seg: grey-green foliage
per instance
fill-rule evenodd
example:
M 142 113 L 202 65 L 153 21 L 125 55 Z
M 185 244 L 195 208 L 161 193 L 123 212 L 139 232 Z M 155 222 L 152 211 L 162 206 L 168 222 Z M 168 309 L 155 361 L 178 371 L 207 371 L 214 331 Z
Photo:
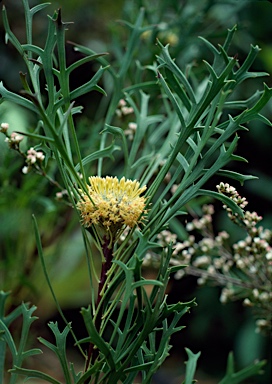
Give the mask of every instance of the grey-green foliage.
M 254 375 L 256 375 L 260 373 L 262 368 L 265 364 L 265 361 L 260 361 L 245 368 L 239 371 L 235 372 L 234 365 L 234 358 L 232 353 L 230 353 L 228 357 L 226 374 L 223 379 L 218 383 L 221 384 L 236 384 L 240 383 Z
M 14 367 L 18 366 L 19 367 L 21 366 L 24 360 L 31 356 L 41 353 L 41 350 L 35 348 L 33 349 L 26 350 L 29 333 L 31 324 L 38 318 L 32 315 L 36 308 L 35 306 L 30 307 L 25 304 L 19 306 L 6 316 L 5 313 L 5 305 L 8 298 L 9 294 L 2 291 L 0 291 L 0 379 L 2 383 L 4 379 L 5 367 L 5 353 L 7 346 L 11 353 L 13 365 Z M 22 315 L 22 326 L 21 333 L 20 342 L 17 347 L 9 330 L 11 324 L 20 317 Z M 9 383 L 10 384 L 16 383 L 17 379 L 17 373 L 12 373 L 10 378 Z
M 150 383 L 153 376 L 169 353 L 171 335 L 183 329 L 178 320 L 194 305 L 194 301 L 187 303 L 168 304 L 165 290 L 171 273 L 182 267 L 170 267 L 169 262 L 172 252 L 171 244 L 165 251 L 156 243 L 156 236 L 175 216 L 184 214 L 184 206 L 197 196 L 204 195 L 223 200 L 235 212 L 242 214 L 241 210 L 227 197 L 205 189 L 206 182 L 217 173 L 242 182 L 253 177 L 229 171 L 225 168 L 232 160 L 245 161 L 234 153 L 238 142 L 238 131 L 245 129 L 244 124 L 255 119 L 271 124 L 260 112 L 271 97 L 272 90 L 265 86 L 263 91 L 258 91 L 247 100 L 235 100 L 235 91 L 245 80 L 265 75 L 250 72 L 250 67 L 259 51 L 259 47 L 252 47 L 244 63 L 239 67 L 235 58 L 229 56 L 228 51 L 236 28 L 229 30 L 224 45 L 217 47 L 203 39 L 203 43 L 210 49 L 214 58 L 213 63 L 206 63 L 206 76 L 198 80 L 192 72 L 187 76 L 171 56 L 169 47 L 159 43 L 160 52 L 155 61 L 143 66 L 139 62 L 137 76 L 139 81 L 128 85 L 128 75 L 143 32 L 149 31 L 153 27 L 144 25 L 144 9 L 141 9 L 134 24 L 126 23 L 130 33 L 125 54 L 119 68 L 113 68 L 105 56 L 82 46 L 75 46 L 85 57 L 68 66 L 65 57 L 65 25 L 59 11 L 49 18 L 47 39 L 43 48 L 34 45 L 32 41 L 32 17 L 47 4 L 42 4 L 30 9 L 27 0 L 23 0 L 26 17 L 27 44 L 21 44 L 10 28 L 5 8 L 3 8 L 3 19 L 7 38 L 24 58 L 29 78 L 21 73 L 24 92 L 20 96 L 0 85 L 1 100 L 14 102 L 35 113 L 39 120 L 36 131 L 24 133 L 32 140 L 43 144 L 47 156 L 54 159 L 64 185 L 74 206 L 78 197 L 78 188 L 86 190 L 87 173 L 90 165 L 98 160 L 97 174 L 102 175 L 108 166 L 107 157 L 114 159 L 115 152 L 118 148 L 112 138 L 120 142 L 120 148 L 118 172 L 128 178 L 138 178 L 142 184 L 148 184 L 148 210 L 144 225 L 139 229 L 133 228 L 122 243 L 116 245 L 113 264 L 108 274 L 106 287 L 97 309 L 93 293 L 90 307 L 82 310 L 88 336 L 82 340 L 74 339 L 84 358 L 87 358 L 80 344 L 87 342 L 97 346 L 98 354 L 92 365 L 83 372 L 76 373 L 73 366 L 68 364 L 66 356 L 66 337 L 72 326 L 65 319 L 66 327 L 62 333 L 56 324 L 51 323 L 50 327 L 56 339 L 56 346 L 43 339 L 39 340 L 55 353 L 60 361 L 66 383 L 113 383 L 119 380 L 127 384 L 132 383 L 139 371 L 142 376 L 142 383 Z M 104 114 L 100 147 L 96 152 L 82 156 L 73 117 L 81 109 L 74 106 L 74 101 L 80 96 L 94 90 L 106 94 L 97 82 L 107 73 L 114 85 Z M 21 367 L 24 346 L 16 351 L 12 337 L 3 321 L 1 347 L 8 345 L 12 350 L 13 361 L 12 380 L 19 374 L 43 379 L 52 383 L 60 382 L 42 373 Z M 122 127 L 115 126 L 115 113 L 119 100 L 124 97 L 129 105 L 133 107 L 137 128 L 133 141 L 129 143 Z M 70 90 L 69 79 L 73 70 L 93 59 L 102 65 L 90 80 L 74 90 Z M 161 261 L 156 280 L 147 280 L 142 275 L 142 265 L 146 252 L 151 249 L 160 254 Z M 43 268 L 55 301 L 62 315 L 47 272 L 36 220 L 34 220 L 37 245 Z M 192 382 L 198 355 L 188 352 L 188 359 L 185 384 Z M 86 257 L 92 290 L 94 285 L 91 268 L 92 252 L 86 232 L 82 231 L 86 247 Z M 246 375 L 237 376 L 236 382 L 259 371 L 260 367 L 248 368 Z M 100 329 L 96 329 L 95 318 L 103 307 L 103 316 Z M 40 77 L 43 72 L 46 82 L 46 94 L 41 87 Z M 27 307 L 21 306 L 17 313 L 29 313 Z M 111 338 L 105 339 L 106 329 L 112 329 Z M 239 111 L 233 116 L 226 115 L 229 109 Z M 145 288 L 148 284 L 153 286 L 149 297 Z M 234 373 L 229 368 L 226 381 L 233 377 Z M 22 339 L 25 340 L 29 327 L 23 329 Z M 169 183 L 165 184 L 165 178 L 170 172 L 171 176 Z M 175 192 L 170 196 L 171 186 L 177 185 Z M 115 311 L 119 313 L 115 322 L 112 316 Z M 94 243 L 98 240 L 93 231 Z M 78 171 L 83 174 L 83 179 L 78 175 Z M 33 321 L 28 317 L 28 326 Z M 1 363 L 3 369 L 4 352 Z M 145 81 L 146 72 L 149 79 Z

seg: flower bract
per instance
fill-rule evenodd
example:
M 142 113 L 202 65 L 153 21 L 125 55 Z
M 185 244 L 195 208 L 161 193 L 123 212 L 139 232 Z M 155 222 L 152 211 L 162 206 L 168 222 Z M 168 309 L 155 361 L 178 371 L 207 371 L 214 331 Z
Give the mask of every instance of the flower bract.
M 120 229 L 127 226 L 134 227 L 140 220 L 141 215 L 145 212 L 145 197 L 139 196 L 146 190 L 146 186 L 141 187 L 138 181 L 127 180 L 123 177 L 120 181 L 115 177 L 100 177 L 94 176 L 89 178 L 90 185 L 87 185 L 88 190 L 88 194 L 82 192 L 81 198 L 77 204 L 77 206 L 80 212 L 83 225 L 87 227 L 94 225 L 98 225 L 115 235 Z

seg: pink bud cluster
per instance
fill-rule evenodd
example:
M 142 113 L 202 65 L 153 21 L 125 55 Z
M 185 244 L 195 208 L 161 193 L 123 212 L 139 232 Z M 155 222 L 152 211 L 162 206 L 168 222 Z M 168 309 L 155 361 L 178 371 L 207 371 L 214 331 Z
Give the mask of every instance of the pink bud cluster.
M 37 151 L 32 147 L 27 151 L 26 160 L 27 165 L 23 167 L 22 171 L 25 175 L 26 174 L 30 171 L 32 166 L 37 162 L 41 162 L 45 159 L 45 155 L 41 151 Z
M 123 99 L 121 99 L 118 104 L 118 108 L 116 109 L 116 113 L 118 117 L 120 117 L 128 115 L 133 113 L 134 111 L 135 110 L 131 107 L 127 106 L 127 104 L 125 100 Z
M 37 161 L 43 161 L 45 157 L 42 151 L 36 151 L 32 146 L 27 152 L 26 162 L 30 164 L 34 164 Z
M 1 132 L 5 134 L 7 133 L 9 126 L 9 124 L 7 123 L 1 123 L 0 129 L 0 133 Z
M 128 124 L 128 128 L 124 130 L 124 133 L 128 138 L 131 142 L 132 141 L 135 135 L 135 133 L 137 128 L 137 124 L 135 122 L 131 122 L 129 123 Z
M 10 148 L 17 150 L 19 149 L 19 145 L 20 143 L 24 138 L 23 136 L 15 132 L 12 132 L 10 135 L 5 138 L 5 142 L 7 142 L 8 143 Z

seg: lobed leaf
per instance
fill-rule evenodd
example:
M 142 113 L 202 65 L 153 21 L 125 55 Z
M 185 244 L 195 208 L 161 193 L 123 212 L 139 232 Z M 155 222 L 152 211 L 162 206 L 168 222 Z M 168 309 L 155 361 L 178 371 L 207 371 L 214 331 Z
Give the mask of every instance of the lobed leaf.
M 89 306 L 88 309 L 82 308 L 81 312 L 89 335 L 89 338 L 90 342 L 94 344 L 100 351 L 103 355 L 108 365 L 112 370 L 116 369 L 115 361 L 113 352 L 109 345 L 107 344 L 99 334 L 96 329 L 91 315 L 91 310 Z
M 22 368 L 15 366 L 14 368 L 10 370 L 11 373 L 16 374 L 27 376 L 27 380 L 33 378 L 44 380 L 46 382 L 54 384 L 62 384 L 61 382 L 46 374 L 36 370 L 30 369 Z
M 233 353 L 231 352 L 228 357 L 227 367 L 227 371 L 225 377 L 218 383 L 221 384 L 237 384 L 245 382 L 243 381 L 245 380 L 261 373 L 261 368 L 267 363 L 263 360 L 256 363 L 254 363 L 243 369 L 237 372 L 234 371 L 234 362 Z
M 195 374 L 197 361 L 200 356 L 201 353 L 199 352 L 196 354 L 193 353 L 190 349 L 186 348 L 185 349 L 188 356 L 188 360 L 186 363 L 186 369 L 185 380 L 184 384 L 191 384 L 194 382 L 194 378 Z

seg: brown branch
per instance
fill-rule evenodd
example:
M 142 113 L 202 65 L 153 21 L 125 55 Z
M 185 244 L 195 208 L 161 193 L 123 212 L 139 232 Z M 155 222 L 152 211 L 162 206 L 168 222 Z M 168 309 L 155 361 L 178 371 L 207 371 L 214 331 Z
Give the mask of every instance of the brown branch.
M 105 235 L 103 239 L 102 249 L 105 260 L 102 264 L 99 283 L 98 288 L 98 293 L 96 303 L 96 308 L 100 307 L 99 308 L 94 325 L 97 331 L 99 332 L 101 325 L 103 313 L 103 306 L 99 306 L 103 295 L 101 293 L 105 284 L 107 276 L 107 272 L 108 272 L 111 266 L 113 257 L 113 249 L 110 245 L 110 240 Z M 90 342 L 89 346 L 88 355 L 86 362 L 85 368 L 85 372 L 87 371 L 91 363 L 94 363 L 98 355 L 98 350 L 94 350 L 94 344 Z

